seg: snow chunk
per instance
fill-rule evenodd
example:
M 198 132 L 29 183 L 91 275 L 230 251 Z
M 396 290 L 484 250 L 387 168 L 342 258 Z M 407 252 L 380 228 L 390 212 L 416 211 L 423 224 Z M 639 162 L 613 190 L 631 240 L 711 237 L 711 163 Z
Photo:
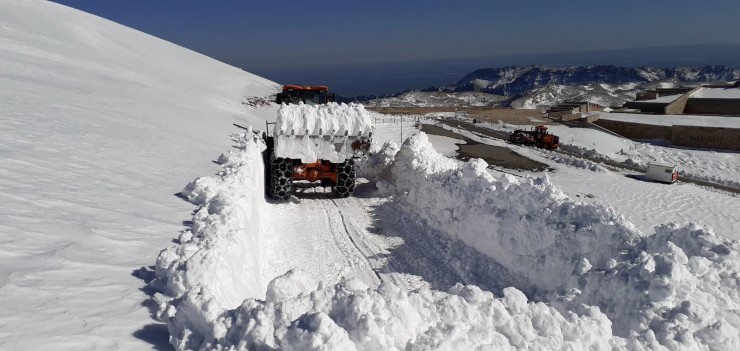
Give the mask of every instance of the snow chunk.
M 267 286 L 266 301 L 274 303 L 287 300 L 296 297 L 302 293 L 314 290 L 318 284 L 314 280 L 314 279 L 301 271 L 290 270 L 283 275 L 272 280 Z
M 397 152 L 400 150 L 399 145 L 393 141 L 386 141 L 381 148 L 381 149 L 366 159 L 358 163 L 357 164 L 356 168 L 358 176 L 375 181 L 385 180 L 389 180 L 390 165 L 391 165 Z
M 304 315 L 293 323 L 278 336 L 280 340 L 280 344 L 283 350 L 289 350 L 304 351 L 315 350 L 319 351 L 342 350 L 352 351 L 356 349 L 355 345 L 350 340 L 347 332 L 336 324 L 326 313 L 319 312 Z

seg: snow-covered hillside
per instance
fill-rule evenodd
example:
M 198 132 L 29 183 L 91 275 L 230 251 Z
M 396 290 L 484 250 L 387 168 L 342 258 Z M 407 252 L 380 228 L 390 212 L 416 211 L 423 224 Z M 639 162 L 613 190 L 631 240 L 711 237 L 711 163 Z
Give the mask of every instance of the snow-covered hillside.
M 275 116 L 274 107 L 252 108 L 241 104 L 246 98 L 267 96 L 277 90 L 276 84 L 191 51 L 100 18 L 50 2 L 42 1 L 1 1 L 0 10 L 0 206 L 0 350 L 122 349 L 137 350 L 151 348 L 153 343 L 167 343 L 166 329 L 151 319 L 143 281 L 131 274 L 137 268 L 153 265 L 158 254 L 184 225 L 192 206 L 173 195 L 196 176 L 213 173 L 217 168 L 211 161 L 231 145 L 232 122 L 261 125 Z

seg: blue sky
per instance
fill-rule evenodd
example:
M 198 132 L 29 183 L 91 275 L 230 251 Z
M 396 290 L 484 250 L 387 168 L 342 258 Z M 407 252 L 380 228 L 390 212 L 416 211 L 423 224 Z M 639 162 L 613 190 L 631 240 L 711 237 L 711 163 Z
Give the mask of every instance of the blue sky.
M 689 1 L 677 0 L 567 1 L 537 0 L 498 1 L 492 0 L 425 1 L 411 0 L 337 1 L 247 1 L 225 0 L 212 1 L 174 0 L 57 0 L 57 2 L 100 16 L 242 67 L 248 71 L 266 72 L 277 69 L 345 65 L 378 65 L 402 61 L 406 62 L 567 52 L 593 51 L 662 46 L 720 43 L 740 44 L 740 0 Z

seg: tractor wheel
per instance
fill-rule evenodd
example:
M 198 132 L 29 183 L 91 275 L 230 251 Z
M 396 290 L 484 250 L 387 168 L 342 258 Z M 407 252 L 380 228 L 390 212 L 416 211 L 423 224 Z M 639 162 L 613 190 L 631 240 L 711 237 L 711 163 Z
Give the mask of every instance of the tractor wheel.
M 335 197 L 344 198 L 352 196 L 356 185 L 356 178 L 355 165 L 353 160 L 350 159 L 337 165 L 337 183 L 332 188 L 332 192 Z
M 293 176 L 293 165 L 291 159 L 276 157 L 273 154 L 271 158 L 271 163 L 270 167 L 271 171 L 270 184 L 270 197 L 276 200 L 280 200 L 284 201 L 289 199 L 292 194 Z

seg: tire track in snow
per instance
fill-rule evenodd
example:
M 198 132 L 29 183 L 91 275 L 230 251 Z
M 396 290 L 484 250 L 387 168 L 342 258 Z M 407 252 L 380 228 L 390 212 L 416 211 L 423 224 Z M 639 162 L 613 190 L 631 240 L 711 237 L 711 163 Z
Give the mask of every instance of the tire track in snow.
M 384 282 L 391 282 L 408 290 L 426 286 L 445 291 L 456 283 L 474 284 L 491 291 L 497 292 L 522 278 L 513 276 L 505 269 L 473 249 L 440 234 L 404 213 L 391 199 L 355 197 L 336 199 L 314 187 L 297 193 L 298 200 L 293 203 L 273 204 L 273 215 L 279 216 L 271 222 L 268 234 L 266 265 L 264 278 L 268 281 L 290 269 L 298 268 L 308 272 L 318 279 L 333 283 L 344 277 L 356 277 L 372 287 Z
M 380 285 L 382 280 L 363 252 L 359 249 L 351 235 L 349 233 L 346 221 L 342 213 L 334 200 L 328 197 L 313 201 L 321 205 L 332 230 L 331 234 L 335 244 L 343 254 L 348 263 L 348 267 L 352 268 L 355 274 L 359 277 L 366 283 L 372 286 Z
M 360 199 L 353 197 L 342 199 L 331 199 L 341 217 L 348 237 L 360 254 L 364 256 L 378 278 L 379 282 L 387 281 L 408 289 L 412 286 L 409 283 L 409 275 L 403 273 L 398 267 L 398 263 L 390 251 L 393 247 L 392 243 L 385 242 L 385 248 L 376 242 L 377 235 L 370 233 L 369 229 L 379 230 L 379 228 L 375 228 L 373 221 L 364 203 Z
M 263 278 L 268 281 L 292 269 L 300 269 L 321 280 L 333 283 L 344 277 L 356 277 L 374 287 L 383 281 L 375 270 L 375 266 L 368 258 L 368 253 L 359 248 L 354 240 L 363 234 L 362 228 L 355 228 L 350 219 L 345 216 L 338 205 L 318 188 L 298 192 L 298 201 L 290 203 L 270 203 L 270 217 L 269 224 L 266 228 L 266 241 L 264 245 L 265 255 L 263 269 Z M 347 206 L 362 206 L 358 203 L 348 203 Z M 350 234 L 352 230 L 360 232 L 356 234 Z
M 378 253 L 377 251 L 373 252 L 369 250 L 367 246 L 364 246 L 364 250 L 360 248 L 360 247 L 354 237 L 359 237 L 357 229 L 359 229 L 354 226 L 349 226 L 344 214 L 341 208 L 334 199 L 331 199 L 332 204 L 335 206 L 343 227 L 344 228 L 344 232 L 349 240 L 352 244 L 357 252 L 363 257 L 375 275 L 377 279 L 378 284 L 383 282 L 382 278 L 373 265 L 369 260 L 370 256 Z M 352 229 L 350 232 L 350 227 Z

